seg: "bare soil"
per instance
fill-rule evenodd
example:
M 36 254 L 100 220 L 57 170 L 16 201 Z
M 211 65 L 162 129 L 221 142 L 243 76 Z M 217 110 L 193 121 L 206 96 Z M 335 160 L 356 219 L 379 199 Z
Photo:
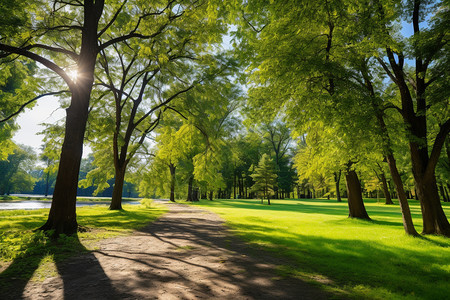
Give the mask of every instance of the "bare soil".
M 23 299 L 187 299 L 326 299 L 333 296 L 298 279 L 278 276 L 276 270 L 278 265 L 286 263 L 261 250 L 256 249 L 248 245 L 228 232 L 222 219 L 216 214 L 190 206 L 179 204 L 168 204 L 169 212 L 157 221 L 131 235 L 118 237 L 101 241 L 99 250 L 70 259 L 58 267 L 59 276 L 46 279 L 42 283 L 30 282 L 25 287 L 22 295 Z

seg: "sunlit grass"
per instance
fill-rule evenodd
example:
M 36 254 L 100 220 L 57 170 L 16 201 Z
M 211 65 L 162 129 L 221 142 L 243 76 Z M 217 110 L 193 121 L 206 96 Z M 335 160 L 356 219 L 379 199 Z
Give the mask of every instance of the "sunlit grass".
M 98 240 L 130 232 L 140 228 L 155 220 L 167 211 L 164 207 L 153 204 L 149 201 L 144 201 L 143 205 L 123 205 L 124 211 L 109 211 L 107 206 L 94 206 L 77 208 L 77 221 L 86 231 L 73 236 L 62 235 L 56 240 L 52 240 L 40 231 L 32 231 L 46 222 L 49 209 L 31 210 L 20 210 L 0 211 L 0 287 L 7 285 L 10 278 L 29 280 L 42 280 L 55 273 L 54 263 L 75 255 L 95 249 Z
M 346 202 L 338 203 L 334 200 L 273 200 L 271 206 L 260 204 L 259 200 L 235 200 L 203 201 L 199 204 L 221 215 L 236 234 L 253 244 L 271 251 L 276 255 L 289 258 L 291 264 L 280 268 L 280 274 L 297 276 L 316 283 L 329 290 L 338 291 L 354 298 L 379 299 L 444 299 L 449 296 L 450 268 L 450 239 L 439 236 L 428 236 L 421 238 L 406 237 L 402 225 L 399 205 L 385 205 L 374 200 L 366 200 L 366 208 L 373 221 L 364 221 L 347 218 L 348 208 Z M 416 228 L 420 233 L 422 229 L 419 203 L 411 200 L 411 207 Z M 444 203 L 447 215 L 450 215 L 450 206 Z

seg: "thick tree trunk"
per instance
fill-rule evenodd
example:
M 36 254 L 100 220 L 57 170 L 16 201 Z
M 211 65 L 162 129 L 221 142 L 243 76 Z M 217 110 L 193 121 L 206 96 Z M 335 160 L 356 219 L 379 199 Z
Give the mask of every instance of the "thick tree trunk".
M 82 154 L 85 129 L 88 116 L 88 111 L 91 91 L 94 79 L 94 74 L 96 59 L 98 52 L 98 23 L 103 11 L 104 4 L 104 0 L 93 1 L 84 1 L 84 14 L 80 53 L 77 63 L 78 71 L 79 76 L 76 83 L 69 87 L 71 94 L 71 105 L 66 109 L 67 117 L 66 115 L 65 135 L 62 147 L 58 172 L 55 185 L 52 202 L 47 222 L 39 228 L 42 230 L 54 230 L 54 235 L 65 234 L 72 234 L 76 232 L 78 227 L 76 219 L 76 201 L 79 171 Z
M 383 192 L 385 197 L 385 204 L 388 205 L 394 204 L 390 196 L 390 192 L 388 188 L 386 177 L 384 173 L 385 172 L 381 172 L 380 175 L 380 179 L 382 183 Z
M 199 189 L 200 188 L 196 187 L 194 189 L 193 187 L 192 197 L 192 201 L 194 202 L 198 202 L 199 200 Z
M 171 178 L 170 181 L 170 200 L 171 202 L 175 202 L 175 180 L 176 166 L 172 163 L 170 163 L 169 166 Z
M 336 191 L 337 202 L 342 202 L 340 191 L 340 186 L 341 170 L 338 171 L 340 172 L 334 172 L 335 185 Z
M 370 219 L 366 211 L 362 197 L 362 192 L 360 182 L 358 178 L 357 173 L 353 170 L 348 170 L 346 174 L 346 183 L 348 196 L 349 216 L 350 218 L 354 218 L 365 219 L 370 220 Z
M 113 189 L 112 200 L 109 209 L 112 210 L 122 210 L 122 195 L 123 191 L 124 181 L 126 170 L 126 163 L 120 164 L 120 168 L 115 168 L 115 180 Z
M 209 200 L 212 201 L 213 201 L 213 193 L 212 189 L 209 193 Z
M 91 86 L 78 92 L 72 92 L 72 98 L 70 107 L 66 110 L 67 112 L 65 134 L 55 186 L 52 202 L 47 222 L 39 228 L 44 231 L 53 230 L 55 235 L 64 234 L 70 235 L 76 232 L 78 227 L 76 219 L 76 201 L 79 171 L 82 154 L 84 135 L 88 113 L 88 109 Z
M 419 200 L 421 204 L 422 215 L 423 219 L 423 234 L 440 234 L 446 236 L 450 236 L 450 225 L 444 212 L 442 206 L 440 202 L 436 180 L 434 174 L 429 178 L 416 178 L 416 186 Z

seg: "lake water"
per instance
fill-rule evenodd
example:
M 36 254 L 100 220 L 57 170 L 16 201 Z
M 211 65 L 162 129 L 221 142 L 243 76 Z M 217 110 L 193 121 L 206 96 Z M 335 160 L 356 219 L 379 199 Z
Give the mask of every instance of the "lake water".
M 51 204 L 51 200 L 44 200 L 40 201 L 36 200 L 11 201 L 10 201 L 0 200 L 0 210 L 28 210 L 37 209 L 50 208 Z M 77 201 L 76 207 L 88 206 L 99 205 L 109 205 L 111 201 L 99 201 L 93 202 L 81 201 Z M 138 201 L 127 201 L 122 204 L 131 204 L 135 205 L 141 203 Z

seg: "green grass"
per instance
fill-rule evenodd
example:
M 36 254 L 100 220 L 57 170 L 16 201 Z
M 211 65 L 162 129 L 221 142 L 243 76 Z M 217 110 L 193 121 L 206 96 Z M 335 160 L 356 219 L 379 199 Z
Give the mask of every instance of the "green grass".
M 57 240 L 50 239 L 42 233 L 32 231 L 46 222 L 49 209 L 31 210 L 22 210 L 0 211 L 0 292 L 16 287 L 12 285 L 14 280 L 19 281 L 13 284 L 20 285 L 30 280 L 42 280 L 46 277 L 55 275 L 57 271 L 57 264 L 68 257 L 87 252 L 96 248 L 96 243 L 101 239 L 131 232 L 144 226 L 153 221 L 167 211 L 164 207 L 152 204 L 151 200 L 142 200 L 141 205 L 123 205 L 124 211 L 110 211 L 107 206 L 94 206 L 77 208 L 77 218 L 79 225 L 88 230 L 72 236 L 61 235 Z
M 399 205 L 385 205 L 374 200 L 365 200 L 367 210 L 373 221 L 364 221 L 348 218 L 348 208 L 346 202 L 338 203 L 334 200 L 315 200 L 273 200 L 271 206 L 261 205 L 259 200 L 230 200 L 204 201 L 196 204 L 220 214 L 235 233 L 256 246 L 271 251 L 276 255 L 288 259 L 289 263 L 279 269 L 280 275 L 296 276 L 347 297 L 359 299 L 448 299 L 450 291 L 450 239 L 439 236 L 428 236 L 417 238 L 406 236 L 402 225 Z M 418 201 L 411 201 L 411 208 L 416 229 L 422 231 L 420 208 Z M 447 216 L 450 216 L 450 205 L 443 203 Z

